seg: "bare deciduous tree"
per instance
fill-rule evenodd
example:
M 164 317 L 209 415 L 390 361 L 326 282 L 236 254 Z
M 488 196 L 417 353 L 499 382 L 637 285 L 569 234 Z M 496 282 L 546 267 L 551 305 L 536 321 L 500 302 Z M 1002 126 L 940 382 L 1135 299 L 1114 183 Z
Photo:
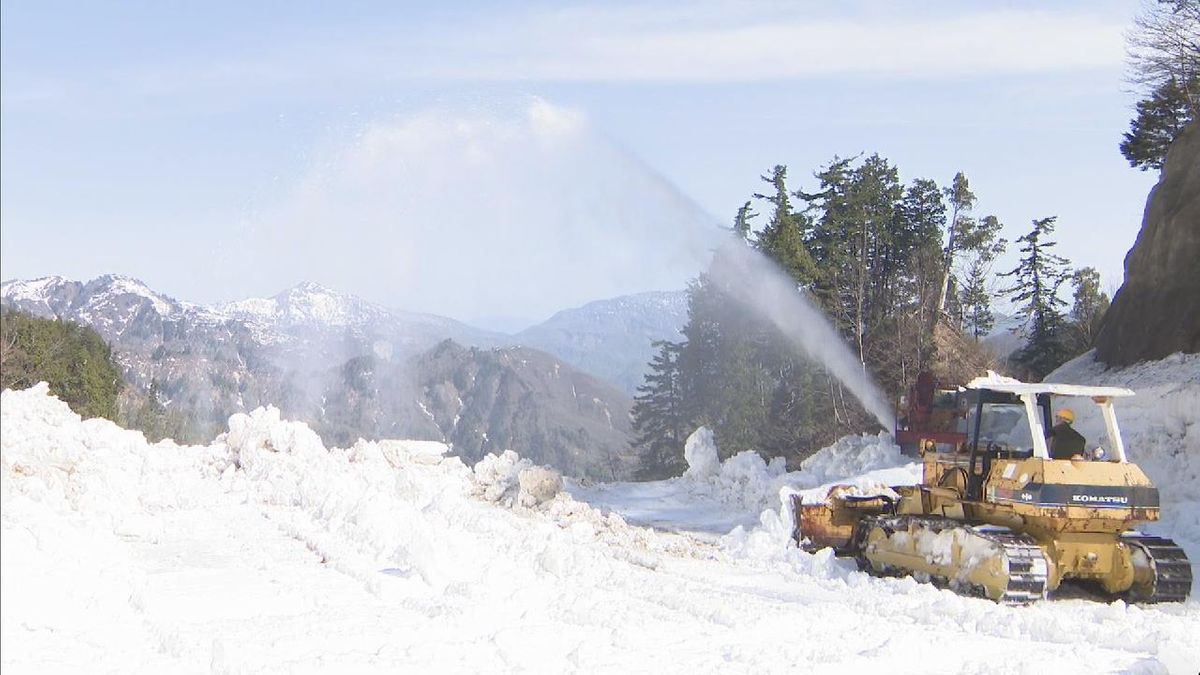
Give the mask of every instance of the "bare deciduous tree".
M 1200 91 L 1196 91 L 1200 78 L 1200 0 L 1160 0 L 1154 3 L 1147 3 L 1135 20 L 1134 28 L 1127 33 L 1127 48 L 1130 82 L 1151 92 L 1170 82 L 1174 82 L 1185 91 L 1194 117 L 1200 116 Z

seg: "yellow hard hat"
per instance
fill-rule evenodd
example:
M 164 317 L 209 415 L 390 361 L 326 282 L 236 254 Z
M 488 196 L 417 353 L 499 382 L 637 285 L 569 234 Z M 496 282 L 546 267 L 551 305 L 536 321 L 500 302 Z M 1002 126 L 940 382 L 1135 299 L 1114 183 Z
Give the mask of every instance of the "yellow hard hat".
M 1069 423 L 1073 423 L 1075 420 L 1075 415 L 1071 409 L 1060 409 L 1056 415 L 1057 418 L 1061 418 Z

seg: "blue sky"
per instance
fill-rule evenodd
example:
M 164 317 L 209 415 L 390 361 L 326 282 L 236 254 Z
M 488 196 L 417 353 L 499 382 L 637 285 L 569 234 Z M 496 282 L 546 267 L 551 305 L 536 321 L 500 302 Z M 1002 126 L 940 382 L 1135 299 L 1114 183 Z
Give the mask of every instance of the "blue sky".
M 795 188 L 813 188 L 812 172 L 836 155 L 879 152 L 898 166 L 903 180 L 926 176 L 944 184 L 962 169 L 979 197 L 977 215 L 997 214 L 1013 240 L 1036 218 L 1058 215 L 1060 250 L 1076 264 L 1096 266 L 1114 291 L 1155 176 L 1129 168 L 1116 149 L 1135 100 L 1123 78 L 1124 35 L 1138 6 L 1126 2 L 998 3 L 462 3 L 432 8 L 423 3 L 101 3 L 5 2 L 0 23 L 0 262 L 4 279 L 56 274 L 85 279 L 110 271 L 134 275 L 171 295 L 203 303 L 266 295 L 310 279 L 392 306 L 465 318 L 512 316 L 539 319 L 559 308 L 635 290 L 680 287 L 701 265 L 715 225 L 726 224 L 772 164 L 788 164 Z

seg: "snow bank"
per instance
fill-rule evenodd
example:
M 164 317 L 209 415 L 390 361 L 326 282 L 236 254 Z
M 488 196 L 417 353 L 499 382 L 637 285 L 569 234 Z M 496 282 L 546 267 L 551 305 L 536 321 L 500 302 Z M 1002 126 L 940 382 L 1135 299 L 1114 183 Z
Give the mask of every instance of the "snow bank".
M 717 461 L 717 447 L 710 431 L 702 426 L 689 437 L 685 451 L 690 467 L 683 476 L 668 482 L 677 482 L 696 498 L 715 500 L 735 508 L 758 512 L 778 507 L 780 499 L 797 492 L 814 493 L 835 484 L 848 482 L 867 492 L 875 488 L 916 482 L 920 475 L 919 465 L 902 455 L 888 434 L 847 436 L 805 460 L 798 471 L 787 473 L 784 458 L 774 458 L 768 462 L 752 451 L 744 451 L 722 462 Z
M 82 421 L 43 388 L 2 394 L 0 514 L 3 530 L 0 630 L 4 671 L 285 672 L 681 671 L 714 672 L 868 671 L 920 660 L 932 671 L 1014 672 L 1189 669 L 1200 657 L 1190 640 L 1200 629 L 1198 605 L 1146 608 L 1073 602 L 1021 610 L 956 596 L 909 580 L 873 580 L 826 551 L 811 555 L 786 545 L 791 526 L 776 508 L 763 508 L 758 523 L 714 542 L 635 526 L 556 490 L 557 476 L 508 452 L 470 469 L 429 444 L 360 441 L 349 448 L 323 448 L 310 431 L 267 408 L 231 418 L 229 432 L 207 446 L 149 445 L 142 436 L 101 420 Z M 737 485 L 769 505 L 783 488 L 815 489 L 843 469 L 880 477 L 907 469 L 881 436 L 844 439 L 792 475 L 751 455 L 732 458 L 709 477 L 651 484 L 651 489 L 729 496 Z
M 553 499 L 563 488 L 562 474 L 549 467 L 533 465 L 529 460 L 521 458 L 512 450 L 506 450 L 499 455 L 490 454 L 478 461 L 473 470 L 474 494 L 486 501 L 496 503 L 510 508 L 517 506 L 528 508 L 536 507 Z
M 187 484 L 189 478 L 216 478 L 212 463 L 219 455 L 203 450 L 176 457 L 174 443 L 148 445 L 141 433 L 124 430 L 105 420 L 82 420 L 63 403 L 49 396 L 45 382 L 24 391 L 4 391 L 0 396 L 0 508 L 3 526 L 2 561 L 0 565 L 0 623 L 6 671 L 18 649 L 42 659 L 43 668 L 82 671 L 119 671 L 132 661 L 152 670 L 165 664 L 160 641 L 146 631 L 138 609 L 146 579 L 133 563 L 122 542 L 130 538 L 157 539 L 163 534 L 154 514 L 166 509 L 191 507 L 204 498 Z
M 800 473 L 806 483 L 823 484 L 862 474 L 912 465 L 912 459 L 902 455 L 889 433 L 881 432 L 877 435 L 846 436 L 840 439 L 833 445 L 820 450 L 802 463 Z
M 813 556 L 798 549 L 793 542 L 794 518 L 791 505 L 793 495 L 799 495 L 806 504 L 823 500 L 833 485 L 849 485 L 848 493 L 862 495 L 881 494 L 896 495 L 888 486 L 916 484 L 921 478 L 921 465 L 902 455 L 889 434 L 882 432 L 876 435 L 847 436 L 812 455 L 801 464 L 800 471 L 781 473 L 772 479 L 768 488 L 760 487 L 753 493 L 763 501 L 758 524 L 749 528 L 737 527 L 722 542 L 734 557 L 778 560 L 811 574 L 840 577 L 854 568 L 853 564 L 840 561 L 823 552 Z
M 716 474 L 720 467 L 718 451 L 713 432 L 706 427 L 700 426 L 686 440 L 684 450 L 684 456 L 688 466 L 684 476 L 694 480 L 701 480 L 706 479 Z

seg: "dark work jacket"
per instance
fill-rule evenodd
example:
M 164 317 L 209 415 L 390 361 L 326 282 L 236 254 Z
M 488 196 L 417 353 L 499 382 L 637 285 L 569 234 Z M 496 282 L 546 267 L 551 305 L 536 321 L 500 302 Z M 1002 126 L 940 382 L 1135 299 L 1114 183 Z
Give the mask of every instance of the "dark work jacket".
M 1050 433 L 1050 452 L 1052 459 L 1070 459 L 1073 455 L 1084 455 L 1085 445 L 1085 438 L 1072 428 L 1070 424 L 1063 422 L 1054 426 Z

